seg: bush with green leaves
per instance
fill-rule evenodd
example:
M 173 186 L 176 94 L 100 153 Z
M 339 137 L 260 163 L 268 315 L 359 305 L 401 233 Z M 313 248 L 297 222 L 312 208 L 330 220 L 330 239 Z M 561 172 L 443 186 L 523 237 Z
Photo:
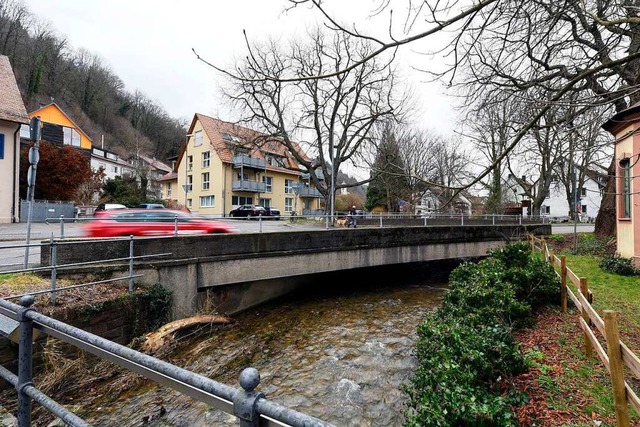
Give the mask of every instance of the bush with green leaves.
M 418 339 L 415 350 L 419 365 L 415 374 L 403 388 L 409 398 L 405 426 L 517 426 L 512 407 L 522 403 L 523 397 L 503 389 L 503 380 L 526 370 L 525 360 L 513 336 L 513 330 L 529 324 L 532 318 L 532 308 L 559 301 L 560 291 L 559 281 L 551 266 L 538 258 L 531 256 L 530 247 L 527 243 L 517 243 L 490 252 L 490 257 L 477 263 L 463 263 L 451 273 L 448 292 L 440 308 L 427 316 L 418 329 Z
M 602 270 L 609 273 L 626 276 L 636 275 L 640 274 L 640 272 L 632 263 L 630 258 L 614 257 L 605 257 L 600 261 L 599 265 Z

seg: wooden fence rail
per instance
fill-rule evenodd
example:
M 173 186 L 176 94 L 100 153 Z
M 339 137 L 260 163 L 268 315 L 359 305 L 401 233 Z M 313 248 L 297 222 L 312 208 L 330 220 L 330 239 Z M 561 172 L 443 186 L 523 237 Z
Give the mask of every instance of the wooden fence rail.
M 592 306 L 593 296 L 587 285 L 587 279 L 578 277 L 566 264 L 565 256 L 558 257 L 548 248 L 545 239 L 530 235 L 529 239 L 532 253 L 540 252 L 551 265 L 560 269 L 555 271 L 561 280 L 561 304 L 563 313 L 567 312 L 567 299 L 571 300 L 580 313 L 579 321 L 585 337 L 585 353 L 590 357 L 594 351 L 611 376 L 617 426 L 626 427 L 630 425 L 628 410 L 629 404 L 640 414 L 640 399 L 625 380 L 625 365 L 635 378 L 640 379 L 640 358 L 634 353 L 620 340 L 617 322 L 617 313 L 609 310 L 604 310 L 604 321 Z M 595 331 L 599 332 L 605 342 L 606 351 L 596 335 Z M 575 292 L 571 289 L 570 282 L 575 288 Z

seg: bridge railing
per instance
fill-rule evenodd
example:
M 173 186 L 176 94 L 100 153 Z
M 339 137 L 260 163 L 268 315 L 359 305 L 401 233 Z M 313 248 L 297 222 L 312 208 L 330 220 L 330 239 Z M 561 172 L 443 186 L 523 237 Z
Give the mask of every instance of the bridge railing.
M 255 390 L 261 380 L 257 369 L 247 367 L 239 376 L 240 389 L 223 384 L 119 344 L 112 342 L 39 313 L 31 307 L 35 299 L 29 295 L 21 298 L 19 305 L 0 299 L 0 333 L 18 343 L 19 349 L 18 372 L 17 376 L 4 367 L 0 367 L 0 376 L 14 386 L 18 395 L 18 427 L 31 426 L 31 411 L 32 401 L 36 401 L 70 426 L 85 426 L 89 425 L 79 417 L 41 392 L 33 385 L 32 360 L 33 356 L 32 345 L 35 331 L 55 338 L 143 376 L 147 378 L 237 417 L 241 426 L 328 426 L 332 425 L 319 419 L 280 405 L 266 399 L 264 394 Z
M 130 293 L 134 289 L 134 279 L 141 276 L 135 274 L 135 262 L 147 259 L 165 257 L 172 253 L 156 253 L 134 256 L 134 247 L 136 239 L 132 236 L 125 238 L 97 239 L 93 240 L 96 244 L 109 244 L 116 240 L 121 240 L 125 239 L 129 241 L 129 253 L 127 257 L 104 259 L 97 261 L 91 261 L 75 263 L 58 264 L 58 249 L 62 246 L 79 245 L 81 241 L 53 239 L 53 234 L 50 239 L 36 244 L 14 244 L 0 246 L 0 258 L 5 261 L 0 263 L 0 274 L 9 274 L 32 273 L 41 274 L 49 272 L 50 282 L 50 288 L 37 291 L 31 290 L 28 295 L 50 294 L 51 302 L 55 306 L 57 293 L 66 290 L 95 285 L 128 281 Z M 128 275 L 89 282 L 75 284 L 71 286 L 59 287 L 57 283 L 58 274 L 65 270 L 76 269 L 94 264 L 107 265 L 118 263 L 129 263 Z M 50 264 L 43 266 L 27 264 L 27 255 L 19 263 L 11 262 L 9 256 L 2 256 L 10 251 L 18 251 L 22 249 L 29 250 L 36 249 L 49 251 Z M 27 294 L 15 294 L 10 296 L 5 296 L 4 299 L 17 299 Z

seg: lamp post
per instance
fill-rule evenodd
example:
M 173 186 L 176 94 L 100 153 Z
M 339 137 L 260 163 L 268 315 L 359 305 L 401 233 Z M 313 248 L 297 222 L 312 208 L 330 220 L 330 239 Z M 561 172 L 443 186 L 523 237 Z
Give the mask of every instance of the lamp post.
M 185 184 L 183 185 L 184 193 L 184 208 L 189 209 L 187 205 L 187 200 L 188 194 L 191 189 L 191 185 L 188 182 L 188 174 L 189 170 L 188 165 L 188 146 L 190 137 L 194 136 L 196 134 L 187 134 L 186 136 L 184 157 L 185 161 Z

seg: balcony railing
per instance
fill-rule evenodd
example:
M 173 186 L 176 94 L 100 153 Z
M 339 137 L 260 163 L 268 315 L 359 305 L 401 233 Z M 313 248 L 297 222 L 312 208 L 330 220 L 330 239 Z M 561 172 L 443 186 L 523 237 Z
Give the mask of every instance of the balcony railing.
M 242 191 L 262 193 L 266 192 L 266 184 L 262 182 L 255 181 L 249 180 L 234 180 L 232 183 L 232 191 Z
M 266 164 L 264 159 L 254 158 L 250 157 L 246 155 L 240 155 L 236 156 L 233 156 L 233 164 L 234 168 L 246 167 L 256 169 L 265 169 Z
M 298 190 L 298 196 L 301 197 L 319 198 L 323 197 L 321 193 L 316 188 L 304 187 L 300 187 Z
M 319 171 L 316 171 L 316 175 L 319 180 L 322 181 L 324 180 L 324 175 L 322 171 L 321 170 L 317 170 Z M 301 179 L 305 180 L 309 180 L 310 178 L 310 174 L 308 173 L 305 173 L 301 174 Z

